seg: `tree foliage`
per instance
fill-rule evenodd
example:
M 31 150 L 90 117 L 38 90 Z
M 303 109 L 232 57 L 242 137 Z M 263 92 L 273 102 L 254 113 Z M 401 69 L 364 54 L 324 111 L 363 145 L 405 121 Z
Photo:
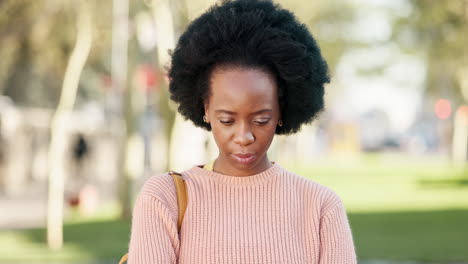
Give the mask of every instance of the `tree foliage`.
M 0 2 L 0 46 L 0 93 L 11 97 L 16 104 L 26 106 L 35 106 L 53 108 L 57 104 L 59 96 L 67 61 L 74 44 L 76 33 L 76 28 L 74 21 L 76 14 L 73 3 L 68 1 L 56 1 L 52 2 L 44 0 L 31 1 L 23 0 L 5 0 Z M 106 53 L 102 51 L 110 47 L 111 11 L 109 7 L 111 1 L 93 1 L 93 9 L 96 14 L 94 33 L 97 37 L 90 55 L 88 65 L 92 71 L 108 72 L 108 65 L 106 65 Z M 90 90 L 80 90 L 81 95 L 85 96 Z
M 395 26 L 395 37 L 401 46 L 409 50 L 419 50 L 424 52 L 427 63 L 428 70 L 426 82 L 427 92 L 436 96 L 442 96 L 450 98 L 457 103 L 468 102 L 468 89 L 461 80 L 464 71 L 468 66 L 468 0 L 451 0 L 447 1 L 431 0 L 412 0 L 412 15 L 400 19 Z

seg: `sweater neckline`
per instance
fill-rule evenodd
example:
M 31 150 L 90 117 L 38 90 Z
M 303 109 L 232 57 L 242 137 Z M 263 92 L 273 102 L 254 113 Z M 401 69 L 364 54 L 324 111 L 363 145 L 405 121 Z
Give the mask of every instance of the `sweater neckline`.
M 210 180 L 226 185 L 238 185 L 242 186 L 247 185 L 255 185 L 264 183 L 272 181 L 277 178 L 278 178 L 281 173 L 281 167 L 277 163 L 273 163 L 271 167 L 260 173 L 248 176 L 233 176 L 227 175 L 212 171 L 201 168 L 203 167 L 195 166 L 187 171 L 188 174 L 193 177 L 202 180 Z

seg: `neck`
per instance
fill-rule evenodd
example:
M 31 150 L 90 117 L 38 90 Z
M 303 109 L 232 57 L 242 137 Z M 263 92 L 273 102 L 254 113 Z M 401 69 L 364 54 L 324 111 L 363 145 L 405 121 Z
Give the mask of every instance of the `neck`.
M 254 175 L 262 172 L 266 170 L 272 166 L 272 164 L 268 158 L 266 154 L 263 159 L 259 162 L 255 164 L 251 167 L 238 167 L 234 166 L 228 162 L 220 156 L 215 160 L 213 167 L 213 171 L 219 173 L 226 175 L 237 177 L 241 177 Z

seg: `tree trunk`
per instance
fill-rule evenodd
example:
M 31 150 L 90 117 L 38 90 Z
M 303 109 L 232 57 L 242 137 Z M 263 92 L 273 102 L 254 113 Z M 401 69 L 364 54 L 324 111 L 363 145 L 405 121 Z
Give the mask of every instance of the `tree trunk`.
M 48 200 L 47 225 L 47 241 L 50 248 L 55 250 L 61 248 L 63 244 L 63 220 L 64 198 L 64 155 L 66 145 L 67 123 L 67 118 L 73 110 L 73 106 L 75 102 L 80 76 L 90 51 L 92 40 L 92 32 L 90 8 L 87 0 L 76 2 L 79 3 L 77 18 L 77 32 L 76 43 L 69 60 L 65 73 L 60 100 L 51 122 L 51 137 L 49 149 L 49 177 Z
M 117 116 L 114 117 L 117 124 L 122 124 L 118 126 L 120 131 L 118 142 L 119 147 L 118 174 L 118 193 L 121 210 L 121 218 L 125 219 L 129 219 L 131 215 L 131 202 L 132 178 L 128 169 L 127 163 L 129 147 L 129 141 L 134 129 L 134 122 L 133 111 L 131 103 L 132 91 L 127 85 L 128 65 L 128 39 L 129 23 L 128 19 L 129 5 L 129 0 L 113 0 L 113 15 L 112 38 L 112 63 L 111 67 L 112 77 L 112 93 L 110 96 L 114 97 L 116 104 L 116 112 Z M 124 120 L 123 125 L 120 120 Z

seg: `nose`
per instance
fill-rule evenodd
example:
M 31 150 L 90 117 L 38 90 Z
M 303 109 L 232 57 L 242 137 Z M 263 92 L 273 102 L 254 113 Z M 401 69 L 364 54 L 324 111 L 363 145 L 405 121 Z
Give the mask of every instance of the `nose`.
M 255 141 L 255 138 L 248 124 L 241 124 L 237 130 L 234 138 L 234 142 L 237 144 L 244 146 L 251 144 Z

